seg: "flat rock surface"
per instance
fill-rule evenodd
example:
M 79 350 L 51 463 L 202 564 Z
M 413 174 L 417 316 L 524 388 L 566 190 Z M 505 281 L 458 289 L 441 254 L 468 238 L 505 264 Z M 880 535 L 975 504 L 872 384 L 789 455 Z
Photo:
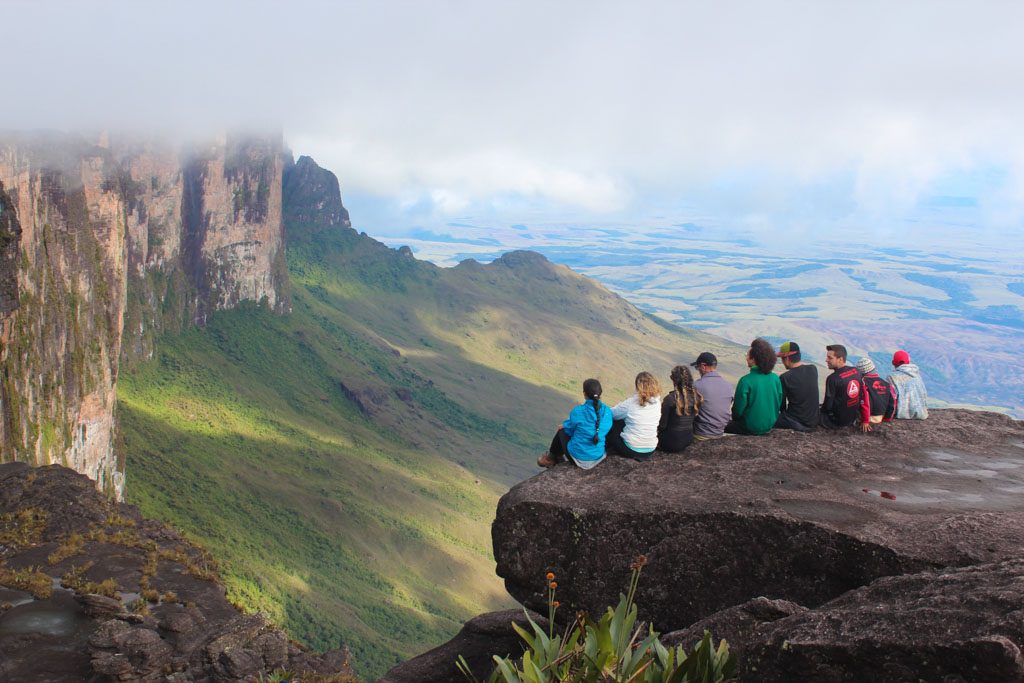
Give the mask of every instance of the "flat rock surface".
M 757 636 L 748 642 L 740 680 L 751 681 L 818 681 L 824 683 L 847 681 L 1017 681 L 1024 681 L 1024 659 L 1020 656 L 1024 641 L 1024 558 L 966 568 L 883 578 L 810 611 L 804 611 L 759 627 Z
M 684 628 L 714 613 L 762 596 L 814 607 L 881 577 L 1016 558 L 1024 545 L 1024 424 L 1001 414 L 960 410 L 935 410 L 927 421 L 897 421 L 865 434 L 853 429 L 805 434 L 779 430 L 763 437 L 731 437 L 695 444 L 682 455 L 659 455 L 644 464 L 613 457 L 589 472 L 563 464 L 519 484 L 501 498 L 492 532 L 497 571 L 514 597 L 531 608 L 544 609 L 545 572 L 555 571 L 564 614 L 580 608 L 597 614 L 615 603 L 628 582 L 630 561 L 642 553 L 648 558 L 637 597 L 641 616 L 663 632 Z
M 345 681 L 352 674 L 346 651 L 318 655 L 301 650 L 261 615 L 243 615 L 227 601 L 210 557 L 167 526 L 142 518 L 134 507 L 107 501 L 87 477 L 57 465 L 34 469 L 22 463 L 0 464 L 0 680 L 54 682 L 93 680 L 158 681 L 252 681 L 277 669 L 335 676 L 330 680 Z M 33 577 L 31 585 L 18 584 L 25 577 Z

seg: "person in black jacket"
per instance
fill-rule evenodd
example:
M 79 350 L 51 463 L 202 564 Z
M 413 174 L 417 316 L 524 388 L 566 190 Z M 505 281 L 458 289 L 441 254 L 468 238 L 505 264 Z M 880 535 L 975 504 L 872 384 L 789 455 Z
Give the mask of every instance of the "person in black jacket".
M 692 374 L 687 366 L 675 366 L 669 375 L 674 388 L 662 402 L 661 418 L 658 428 L 658 450 L 674 453 L 681 452 L 692 443 L 694 436 L 694 419 L 699 412 L 702 402 L 702 397 L 694 388 Z
M 820 425 L 830 429 L 836 429 L 852 425 L 859 417 L 863 391 L 861 373 L 854 367 L 847 366 L 847 350 L 843 345 L 827 345 L 826 365 L 833 371 L 826 380 L 825 395 L 820 412 Z
M 802 364 L 800 347 L 796 342 L 790 341 L 781 345 L 778 355 L 787 371 L 780 376 L 784 397 L 781 411 L 774 428 L 791 429 L 802 432 L 813 431 L 819 424 L 819 390 L 817 369 L 814 365 Z

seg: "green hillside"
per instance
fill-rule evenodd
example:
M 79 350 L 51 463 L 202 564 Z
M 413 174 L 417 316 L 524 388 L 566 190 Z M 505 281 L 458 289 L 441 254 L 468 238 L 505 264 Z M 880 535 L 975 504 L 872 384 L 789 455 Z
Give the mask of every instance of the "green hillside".
M 596 284 L 533 253 L 512 253 L 487 266 L 472 262 L 443 270 L 316 215 L 330 183 L 310 191 L 285 187 L 293 313 L 279 317 L 256 305 L 214 315 L 206 328 L 160 338 L 154 359 L 124 371 L 119 381 L 118 416 L 128 475 L 127 495 L 144 513 L 175 524 L 220 557 L 231 597 L 246 607 L 266 611 L 298 640 L 319 648 L 349 645 L 358 669 L 369 678 L 451 636 L 469 616 L 512 603 L 493 571 L 488 530 L 497 499 L 510 484 L 535 472 L 533 460 L 575 399 L 582 378 L 600 376 L 610 402 L 628 394 L 634 373 L 647 368 L 664 377 L 673 363 L 690 360 L 705 347 L 738 361 L 742 352 L 718 339 L 665 326 Z M 313 166 L 307 173 L 333 176 Z

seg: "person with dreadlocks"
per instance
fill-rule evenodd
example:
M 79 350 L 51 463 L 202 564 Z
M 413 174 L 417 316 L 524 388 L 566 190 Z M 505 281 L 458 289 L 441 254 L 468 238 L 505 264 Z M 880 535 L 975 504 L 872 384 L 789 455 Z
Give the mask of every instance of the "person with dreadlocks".
M 584 403 L 574 407 L 555 435 L 548 450 L 537 459 L 538 466 L 547 468 L 569 459 L 582 469 L 591 469 L 605 459 L 605 439 L 612 426 L 612 410 L 600 400 L 602 393 L 602 387 L 598 379 L 587 379 L 583 384 Z
M 694 440 L 694 420 L 701 407 L 703 398 L 694 388 L 692 375 L 689 368 L 684 366 L 675 366 L 670 373 L 670 379 L 674 388 L 662 401 L 661 418 L 658 428 L 658 450 L 673 453 L 683 452 Z

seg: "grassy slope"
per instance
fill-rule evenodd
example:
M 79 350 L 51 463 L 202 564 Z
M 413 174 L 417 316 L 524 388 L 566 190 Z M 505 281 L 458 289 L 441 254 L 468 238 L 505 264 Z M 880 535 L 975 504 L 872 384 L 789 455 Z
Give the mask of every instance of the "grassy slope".
M 277 317 L 255 306 L 215 315 L 207 328 L 161 338 L 155 359 L 122 374 L 119 384 L 119 418 L 129 472 L 128 497 L 150 515 L 170 521 L 210 548 L 223 562 L 229 592 L 244 606 L 266 610 L 299 640 L 321 648 L 347 643 L 361 672 L 370 676 L 449 637 L 467 617 L 509 602 L 493 571 L 488 530 L 497 498 L 509 484 L 533 472 L 532 460 L 575 399 L 579 380 L 595 374 L 605 381 L 608 400 L 624 396 L 640 367 L 666 376 L 671 363 L 691 360 L 701 348 L 739 356 L 719 339 L 666 328 L 581 276 L 528 255 L 512 255 L 491 265 L 465 264 L 446 270 L 404 256 L 350 230 L 341 229 L 289 248 L 289 266 L 295 301 L 293 314 Z

